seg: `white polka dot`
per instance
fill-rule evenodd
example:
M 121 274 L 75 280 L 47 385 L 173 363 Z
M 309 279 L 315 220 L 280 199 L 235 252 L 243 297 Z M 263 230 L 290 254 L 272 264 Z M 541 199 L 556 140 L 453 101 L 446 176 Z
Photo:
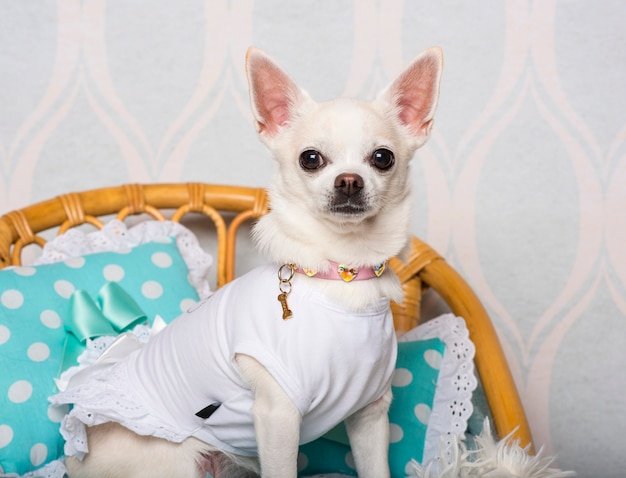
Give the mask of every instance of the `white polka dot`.
M 173 262 L 171 256 L 164 252 L 155 252 L 151 257 L 153 264 L 161 268 L 167 268 L 171 266 Z
M 30 460 L 32 465 L 36 467 L 40 466 L 45 462 L 48 457 L 48 450 L 45 444 L 41 443 L 37 443 L 31 448 L 30 453 Z
M 9 329 L 5 326 L 4 325 L 0 325 L 0 345 L 1 345 L 5 343 L 10 339 L 11 333 Z
M 30 398 L 32 394 L 32 386 L 30 382 L 24 380 L 20 380 L 13 383 L 9 388 L 8 392 L 8 396 L 9 400 L 15 403 L 20 403 L 24 402 Z
M 297 462 L 297 470 L 300 471 L 304 470 L 308 465 L 309 460 L 307 456 L 303 453 L 299 453 L 298 455 Z
M 41 322 L 47 327 L 53 329 L 59 328 L 62 324 L 61 318 L 54 310 L 46 309 L 41 312 L 40 317 Z
M 0 425 L 0 449 L 5 447 L 10 444 L 13 438 L 13 431 L 11 427 L 3 424 L 4 425 Z
M 103 270 L 103 274 L 104 278 L 108 281 L 117 282 L 123 279 L 125 275 L 125 271 L 120 265 L 111 264 L 106 266 Z
M 75 290 L 74 286 L 71 282 L 64 280 L 57 280 L 54 284 L 54 288 L 57 294 L 64 298 L 69 298 Z
M 63 405 L 50 405 L 47 411 L 47 415 L 50 421 L 54 423 L 60 423 L 63 419 L 66 414 L 69 413 L 69 407 L 68 403 Z
M 424 359 L 431 368 L 438 370 L 440 369 L 443 358 L 442 354 L 438 350 L 429 349 L 424 352 Z
M 30 359 L 35 362 L 41 362 L 47 359 L 50 355 L 50 349 L 45 343 L 39 342 L 38 343 L 34 343 L 27 349 L 27 354 Z
M 431 413 L 431 409 L 428 405 L 421 403 L 414 408 L 414 412 L 417 419 L 423 424 L 427 425 L 429 421 Z
M 153 281 L 146 281 L 142 286 L 141 290 L 143 295 L 147 298 L 152 299 L 156 299 L 160 297 L 163 293 L 163 288 L 159 282 Z
M 68 266 L 68 267 L 76 269 L 82 268 L 85 265 L 86 261 L 84 257 L 77 257 L 71 258 L 63 262 Z
M 356 468 L 353 455 L 351 451 L 345 455 L 345 461 L 346 465 L 352 469 L 356 469 Z
M 392 381 L 392 385 L 396 387 L 404 387 L 410 384 L 413 380 L 413 376 L 411 372 L 405 368 L 399 368 L 394 371 Z
M 179 305 L 180 310 L 183 312 L 187 311 L 197 303 L 194 299 L 188 298 L 186 298 L 181 301 Z
M 23 305 L 24 299 L 22 294 L 20 291 L 13 289 L 9 289 L 2 293 L 0 297 L 0 301 L 5 308 L 12 309 L 17 309 Z
M 35 267 L 21 266 L 17 267 L 12 270 L 17 274 L 21 276 L 30 276 L 34 275 L 37 271 Z
M 404 435 L 402 428 L 398 425 L 394 423 L 390 423 L 389 426 L 389 432 L 390 430 L 389 439 L 390 443 L 395 443 L 399 442 L 403 439 Z

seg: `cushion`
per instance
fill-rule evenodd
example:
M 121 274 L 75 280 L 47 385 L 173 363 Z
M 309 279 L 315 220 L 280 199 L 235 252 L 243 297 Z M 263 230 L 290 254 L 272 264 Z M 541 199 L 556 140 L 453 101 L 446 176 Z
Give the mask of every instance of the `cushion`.
M 138 240 L 136 233 L 127 231 L 120 222 L 88 236 L 76 231 L 58 240 L 51 241 L 44 251 L 41 262 L 49 261 L 52 255 L 63 262 L 0 270 L 0 369 L 4 370 L 0 376 L 0 472 L 22 474 L 61 456 L 63 451 L 63 441 L 59 433 L 59 422 L 67 411 L 50 409 L 46 398 L 55 392 L 54 378 L 58 376 L 66 338 L 64 319 L 68 316 L 70 298 L 73 292 L 80 290 L 95 301 L 99 293 L 107 283 L 117 283 L 125 293 L 129 295 L 150 322 L 158 313 L 167 323 L 198 300 L 198 292 L 190 282 L 192 275 L 176 244 L 180 238 L 181 229 L 163 225 L 156 228 L 157 234 L 142 234 Z M 89 254 L 71 258 L 67 249 L 68 241 Z M 178 237 L 159 236 L 163 232 L 176 232 Z M 94 249 L 105 250 L 109 248 L 117 251 L 91 253 Z M 194 272 L 196 279 L 205 273 L 197 268 Z M 204 257 L 202 269 L 208 261 Z
M 474 348 L 463 319 L 447 314 L 421 325 L 404 335 L 399 341 L 397 362 L 392 382 L 393 399 L 389 412 L 390 432 L 389 460 L 392 477 L 405 477 L 413 468 L 411 464 L 412 460 L 431 465 L 436 471 L 440 454 L 440 443 L 453 443 L 453 436 L 462 438 L 472 411 L 471 397 L 477 383 L 473 367 Z M 300 448 L 299 463 L 299 476 L 336 473 L 346 476 L 357 476 L 345 429 L 343 423 L 323 437 Z

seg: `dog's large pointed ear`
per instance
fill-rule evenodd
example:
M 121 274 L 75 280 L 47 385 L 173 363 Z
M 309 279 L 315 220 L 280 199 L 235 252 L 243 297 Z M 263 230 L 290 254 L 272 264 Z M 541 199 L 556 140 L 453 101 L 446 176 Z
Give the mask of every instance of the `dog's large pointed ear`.
M 421 146 L 427 139 L 430 133 L 438 100 L 440 79 L 443 66 L 442 50 L 438 47 L 432 47 L 421 54 L 384 90 L 380 93 L 378 100 L 383 101 L 392 113 L 396 115 L 401 124 L 405 125 L 410 133 L 417 141 L 417 146 Z
M 299 88 L 295 82 L 291 79 L 273 59 L 259 49 L 252 47 L 247 50 L 246 65 L 252 110 L 259 134 L 266 139 L 270 139 L 274 137 L 295 118 L 302 103 L 310 99 L 307 93 Z

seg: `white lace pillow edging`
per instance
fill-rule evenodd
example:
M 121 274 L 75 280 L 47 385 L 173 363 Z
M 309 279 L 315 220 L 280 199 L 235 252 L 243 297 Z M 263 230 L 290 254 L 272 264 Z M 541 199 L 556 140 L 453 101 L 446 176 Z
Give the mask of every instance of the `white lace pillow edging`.
M 113 219 L 100 230 L 87 233 L 77 229 L 71 229 L 47 242 L 42 251 L 42 255 L 34 261 L 35 265 L 53 263 L 89 254 L 127 249 L 165 237 L 175 237 L 177 246 L 189 272 L 189 280 L 201 298 L 210 295 L 209 276 L 209 269 L 213 262 L 212 256 L 204 251 L 200 246 L 196 236 L 188 229 L 177 222 L 152 220 L 142 222 L 129 229 L 121 220 Z
M 452 447 L 457 443 L 452 436 L 463 439 L 467 426 L 467 422 L 473 412 L 472 395 L 477 386 L 477 382 L 474 372 L 474 364 L 475 348 L 469 337 L 469 333 L 464 320 L 452 314 L 444 314 L 421 325 L 403 335 L 398 341 L 406 342 L 436 338 L 442 340 L 446 346 L 440 370 L 431 413 L 426 434 L 423 459 L 424 467 L 434 460 L 431 465 L 433 470 L 437 469 L 441 453 L 442 439 L 445 445 L 446 455 L 451 461 Z
M 0 478 L 66 478 L 66 469 L 64 463 L 60 460 L 55 460 L 34 471 L 28 472 L 21 476 L 15 473 L 3 473 L 0 467 Z

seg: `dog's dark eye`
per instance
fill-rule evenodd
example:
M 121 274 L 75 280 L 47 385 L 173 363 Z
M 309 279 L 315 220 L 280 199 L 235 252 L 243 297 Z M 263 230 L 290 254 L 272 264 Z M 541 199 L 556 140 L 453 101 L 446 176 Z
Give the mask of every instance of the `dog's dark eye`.
M 306 170 L 310 171 L 318 169 L 325 165 L 325 161 L 321 153 L 315 150 L 305 150 L 300 156 L 299 162 L 301 167 Z
M 395 162 L 395 158 L 393 152 L 385 148 L 381 148 L 374 151 L 371 158 L 371 164 L 378 169 L 383 171 L 389 169 L 393 166 Z

